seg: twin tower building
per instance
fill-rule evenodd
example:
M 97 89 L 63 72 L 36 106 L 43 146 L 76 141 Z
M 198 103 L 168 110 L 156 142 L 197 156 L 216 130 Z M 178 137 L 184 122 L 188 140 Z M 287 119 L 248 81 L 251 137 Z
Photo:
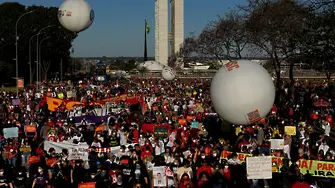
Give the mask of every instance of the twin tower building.
M 179 52 L 179 50 L 184 40 L 184 0 L 155 0 L 155 60 L 163 65 L 167 65 L 169 55 L 173 55 Z M 169 10 L 170 12 L 170 29 L 169 26 Z

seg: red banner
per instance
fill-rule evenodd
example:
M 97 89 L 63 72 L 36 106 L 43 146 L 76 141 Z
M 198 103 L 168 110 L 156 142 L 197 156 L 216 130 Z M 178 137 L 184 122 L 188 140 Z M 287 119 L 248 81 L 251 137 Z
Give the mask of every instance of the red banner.
M 67 110 L 72 110 L 75 105 L 83 105 L 83 103 L 75 101 L 66 100 L 57 98 L 47 97 L 46 96 L 46 101 L 48 105 L 48 110 L 53 111 L 57 111 L 58 107 L 63 104 L 63 106 L 64 104 Z
M 33 164 L 38 163 L 41 161 L 40 156 L 28 156 L 28 163 L 29 165 Z
M 76 105 L 85 105 L 84 103 L 76 101 L 74 101 L 63 99 L 48 97 L 46 97 L 46 101 L 48 105 L 48 110 L 53 111 L 57 111 L 58 107 L 62 104 L 65 105 L 65 106 L 67 110 L 73 110 L 73 107 Z M 130 105 L 138 104 L 140 101 L 141 97 L 137 96 L 129 96 L 125 94 L 117 97 L 114 97 L 110 99 L 106 99 L 101 101 L 92 103 L 93 104 L 98 104 L 103 105 L 107 102 L 111 102 L 120 103 L 118 102 L 123 101 L 126 103 Z

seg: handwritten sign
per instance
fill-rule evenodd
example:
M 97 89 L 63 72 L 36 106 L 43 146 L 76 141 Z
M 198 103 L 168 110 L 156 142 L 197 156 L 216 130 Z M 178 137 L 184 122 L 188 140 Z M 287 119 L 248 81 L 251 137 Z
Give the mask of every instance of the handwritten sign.
M 270 156 L 259 156 L 255 157 L 247 157 L 246 160 L 247 175 L 247 179 L 272 179 L 272 157 Z
M 75 148 L 68 149 L 69 153 L 68 159 L 71 160 L 88 160 L 88 148 L 86 146 L 80 147 L 82 146 L 78 146 Z
M 154 129 L 154 136 L 157 137 L 168 137 L 168 127 L 166 126 L 155 126 Z

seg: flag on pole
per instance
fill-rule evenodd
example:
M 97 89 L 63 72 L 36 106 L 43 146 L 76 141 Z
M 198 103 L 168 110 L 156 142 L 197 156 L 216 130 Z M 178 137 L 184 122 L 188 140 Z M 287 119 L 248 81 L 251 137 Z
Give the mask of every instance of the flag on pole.
M 150 28 L 147 22 L 145 20 L 145 26 L 146 34 L 149 34 L 150 30 Z
M 145 29 L 144 44 L 144 61 L 147 61 L 148 60 L 147 55 L 147 35 L 150 31 L 150 28 L 145 19 Z

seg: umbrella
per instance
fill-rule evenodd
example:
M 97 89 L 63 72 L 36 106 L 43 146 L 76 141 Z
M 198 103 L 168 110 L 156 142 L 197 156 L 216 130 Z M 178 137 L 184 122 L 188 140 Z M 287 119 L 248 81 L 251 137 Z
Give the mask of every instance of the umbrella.
M 316 101 L 316 103 L 315 101 L 313 105 L 316 107 L 326 107 L 330 106 L 330 103 L 323 99 L 320 99 Z

